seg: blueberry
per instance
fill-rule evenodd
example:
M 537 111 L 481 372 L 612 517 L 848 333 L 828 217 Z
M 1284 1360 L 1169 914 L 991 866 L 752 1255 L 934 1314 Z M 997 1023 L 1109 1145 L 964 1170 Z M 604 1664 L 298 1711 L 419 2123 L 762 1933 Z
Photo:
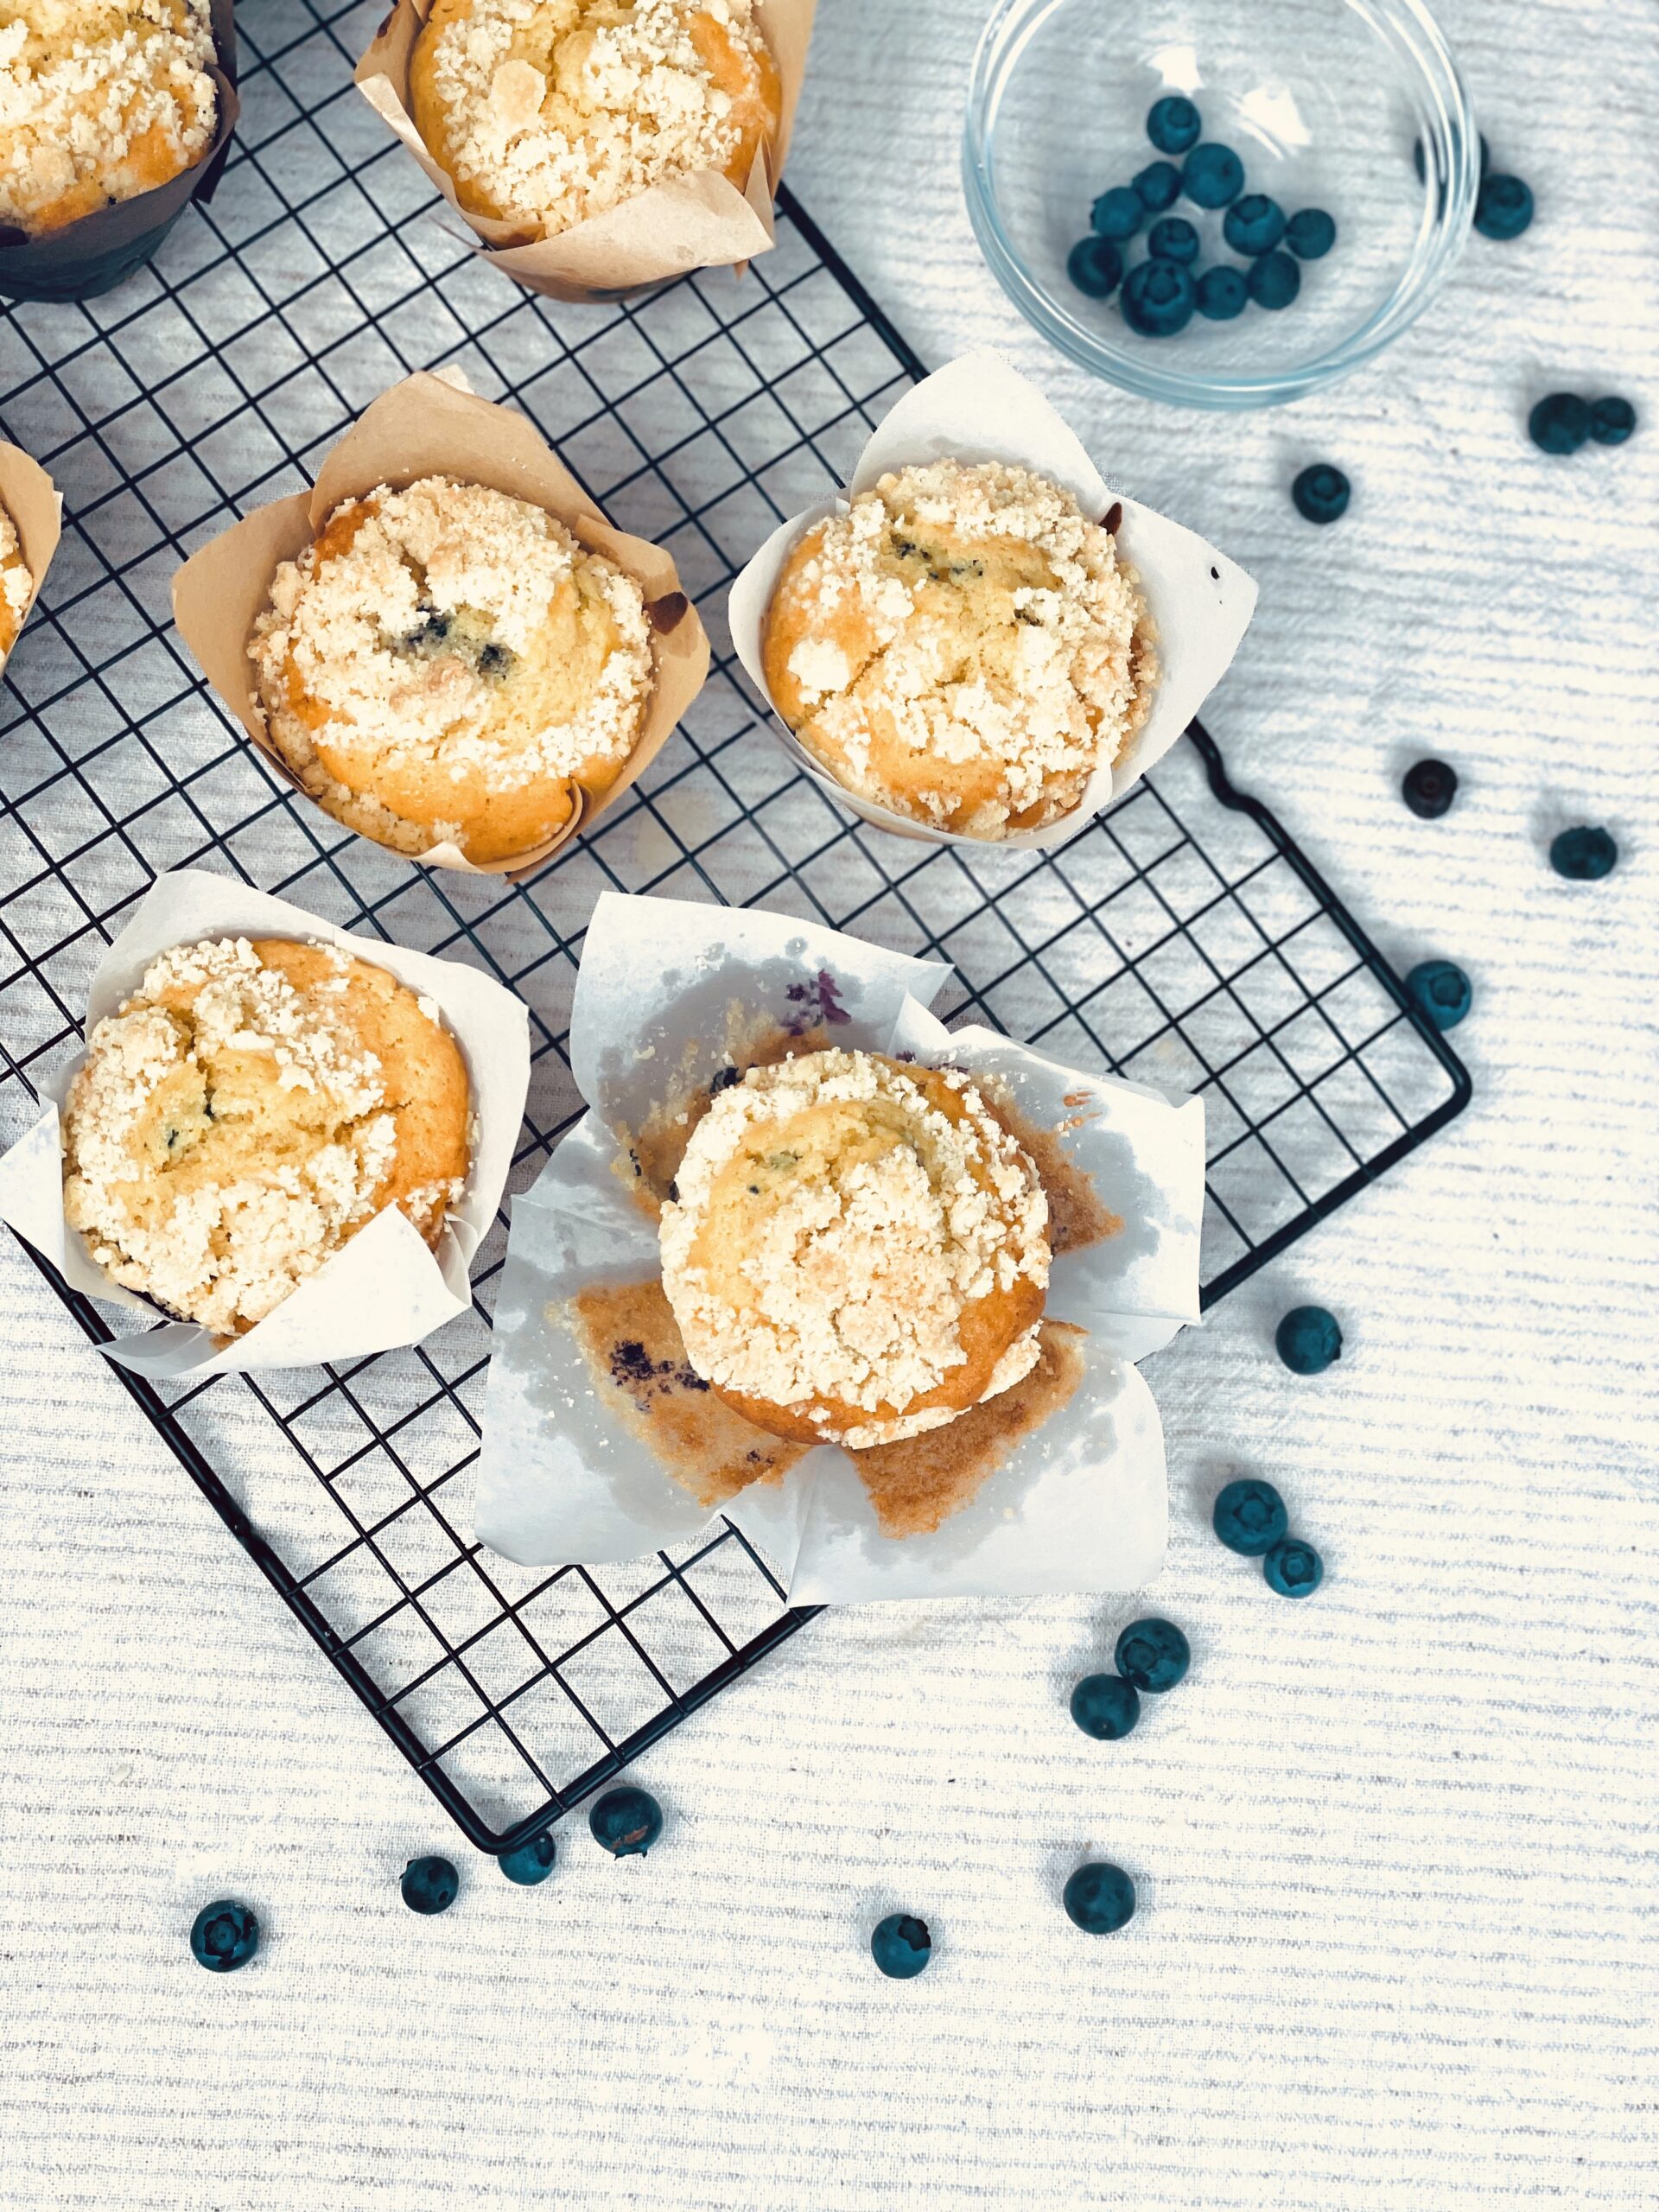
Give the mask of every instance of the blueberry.
M 411 1859 L 406 1866 L 400 1884 L 403 1900 L 410 1910 L 425 1916 L 442 1913 L 454 1902 L 461 1884 L 458 1871 L 453 1863 L 442 1856 L 430 1855 Z
M 1287 220 L 1281 205 L 1266 194 L 1250 194 L 1237 200 L 1227 209 L 1224 221 L 1224 235 L 1229 248 L 1244 256 L 1255 257 L 1270 251 L 1279 245 L 1287 231 Z
M 894 1979 L 911 1979 L 919 1974 L 928 1964 L 931 1950 L 931 1933 L 925 1922 L 907 1914 L 893 1914 L 881 1920 L 872 1933 L 870 1947 L 874 1961 L 883 1975 Z
M 1124 282 L 1121 302 L 1125 321 L 1141 336 L 1158 338 L 1176 334 L 1191 321 L 1196 304 L 1196 286 L 1188 268 L 1173 261 L 1148 259 L 1133 269 Z
M 1145 207 L 1152 213 L 1160 213 L 1168 209 L 1179 195 L 1181 183 L 1180 172 L 1173 164 L 1166 160 L 1149 164 L 1133 179 L 1134 188 Z
M 1557 874 L 1573 881 L 1599 880 L 1611 874 L 1618 861 L 1618 847 L 1612 836 L 1604 829 L 1580 825 L 1560 832 L 1552 842 L 1549 852 L 1550 864 Z
M 1198 312 L 1211 321 L 1231 321 L 1242 313 L 1248 301 L 1248 288 L 1243 272 L 1230 265 L 1221 264 L 1206 270 L 1198 282 L 1196 302 Z
M 1415 763 L 1404 775 L 1402 788 L 1406 804 L 1413 814 L 1422 819 L 1438 819 L 1449 812 L 1459 783 L 1455 771 L 1450 765 L 1435 760 L 1423 760 Z
M 190 1933 L 190 1948 L 199 1965 L 217 1974 L 232 1972 L 250 1961 L 257 1950 L 260 1935 L 258 1920 L 251 1908 L 233 1900 L 218 1900 L 205 1906 L 196 1916 Z
M 1183 155 L 1197 143 L 1203 127 L 1199 111 L 1191 100 L 1180 95 L 1167 95 L 1156 101 L 1148 112 L 1146 126 L 1148 138 L 1160 152 L 1169 155 Z
M 551 1872 L 556 1858 L 554 1835 L 544 1830 L 499 1858 L 499 1871 L 512 1882 L 521 1886 L 535 1886 L 544 1881 Z
M 1189 265 L 1196 260 L 1200 248 L 1199 234 L 1192 223 L 1182 216 L 1164 218 L 1153 225 L 1147 238 L 1147 251 L 1151 257 Z
M 1529 433 L 1534 443 L 1548 454 L 1563 455 L 1576 453 L 1589 440 L 1592 420 L 1588 405 L 1580 396 L 1568 392 L 1557 392 L 1548 396 L 1535 405 L 1529 416 Z
M 1123 257 L 1117 245 L 1095 235 L 1077 243 L 1067 258 L 1067 274 L 1073 286 L 1090 298 L 1109 298 L 1121 281 L 1123 271 Z
M 643 1789 L 632 1785 L 617 1788 L 600 1797 L 589 1815 L 590 1830 L 596 1840 L 615 1857 L 638 1853 L 643 1856 L 661 1834 L 664 1815 L 657 1801 Z
M 1146 221 L 1147 207 L 1137 191 L 1130 187 L 1112 188 L 1095 200 L 1091 211 L 1091 226 L 1097 235 L 1109 240 L 1122 242 L 1135 236 Z
M 1408 991 L 1429 1021 L 1442 1033 L 1457 1026 L 1470 1012 L 1472 1001 L 1472 990 L 1469 977 L 1453 963 L 1444 960 L 1433 960 L 1414 966 L 1405 979 Z
M 1244 1556 L 1261 1556 L 1287 1533 L 1287 1513 L 1281 1497 L 1272 1485 L 1254 1478 L 1241 1478 L 1227 1484 L 1216 1497 L 1211 1521 L 1217 1537 L 1227 1548 Z
M 1284 244 L 1299 259 L 1306 261 L 1321 258 L 1330 252 L 1336 241 L 1337 227 L 1333 218 L 1324 209 L 1311 208 L 1299 211 L 1290 218 L 1285 231 Z
M 1592 410 L 1590 435 L 1598 443 L 1608 446 L 1621 445 L 1635 433 L 1637 423 L 1637 411 L 1628 399 L 1608 396 L 1596 402 Z
M 1319 1586 L 1323 1578 L 1323 1562 L 1317 1550 L 1299 1538 L 1285 1537 L 1266 1554 L 1262 1566 L 1265 1580 L 1278 1594 L 1294 1599 L 1308 1597 Z
M 1351 482 L 1344 474 L 1329 463 L 1317 463 L 1304 468 L 1293 481 L 1292 499 L 1300 514 L 1310 523 L 1324 525 L 1336 522 L 1347 512 L 1351 494 Z
M 1245 175 L 1243 166 L 1236 153 L 1224 144 L 1211 142 L 1194 146 L 1183 167 L 1183 188 L 1188 197 L 1201 207 L 1212 210 L 1225 207 L 1236 199 L 1244 188 Z
M 1275 1347 L 1283 1363 L 1294 1372 L 1306 1376 L 1323 1373 L 1342 1356 L 1342 1332 L 1333 1314 L 1313 1305 L 1294 1308 L 1281 1319 L 1275 1332 Z
M 1183 1632 L 1172 1623 L 1154 1617 L 1135 1620 L 1122 1631 L 1116 1645 L 1115 1662 L 1119 1673 L 1140 1692 L 1161 1694 L 1175 1687 L 1185 1676 L 1190 1662 L 1190 1646 Z
M 1140 1716 L 1140 1698 L 1135 1685 L 1119 1675 L 1098 1674 L 1082 1678 L 1074 1688 L 1070 1700 L 1070 1711 L 1074 1722 L 1084 1732 L 1098 1740 L 1113 1741 L 1123 1738 L 1134 1728 Z
M 1079 1866 L 1066 1881 L 1062 1898 L 1067 1916 L 1082 1931 L 1096 1935 L 1113 1932 L 1123 1927 L 1134 1915 L 1135 1905 L 1135 1885 L 1130 1877 L 1121 1868 L 1109 1862 L 1094 1862 Z
M 1259 307 L 1275 311 L 1289 307 L 1299 295 L 1301 279 L 1300 266 L 1297 260 L 1283 251 L 1274 251 L 1253 261 L 1246 280 L 1250 297 Z
M 1529 227 L 1534 218 L 1535 202 L 1531 190 L 1521 179 L 1499 173 L 1485 176 L 1480 186 L 1474 218 L 1474 227 L 1491 240 L 1507 241 L 1521 236 Z

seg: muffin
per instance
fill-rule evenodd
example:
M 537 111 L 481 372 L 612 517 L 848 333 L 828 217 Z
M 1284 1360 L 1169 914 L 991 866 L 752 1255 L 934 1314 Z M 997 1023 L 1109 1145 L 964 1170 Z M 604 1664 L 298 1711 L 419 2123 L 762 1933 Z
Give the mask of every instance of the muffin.
M 692 1132 L 659 1228 L 664 1282 L 691 1366 L 743 1418 L 778 1435 L 863 1448 L 935 1428 L 1019 1381 L 1035 1364 L 1050 1261 L 1046 1200 L 1033 1166 L 960 1070 L 914 1067 L 860 1051 L 826 1050 L 757 1068 L 720 1091 Z
M 943 460 L 893 473 L 804 535 L 786 560 L 768 609 L 763 644 L 764 674 L 776 709 L 805 748 L 849 791 L 928 827 L 986 840 L 1046 826 L 1076 809 L 1096 770 L 1111 763 L 1147 717 L 1156 672 L 1147 607 L 1107 529 L 1089 520 L 1069 492 L 1017 466 Z
M 270 740 L 304 787 L 335 818 L 377 842 L 414 855 L 447 841 L 478 866 L 511 859 L 547 841 L 571 819 L 578 789 L 601 793 L 623 769 L 645 721 L 653 680 L 648 618 L 640 586 L 537 505 L 499 491 L 433 475 L 397 492 L 382 486 L 336 509 L 299 560 L 281 565 L 247 646 Z
M 467 212 L 554 237 L 665 181 L 709 170 L 721 173 L 744 191 L 759 151 L 778 129 L 782 98 L 778 72 L 749 0 L 435 0 L 410 58 L 410 105 L 414 124 Z
M 325 944 L 236 938 L 182 944 L 152 961 L 137 991 L 97 1026 L 63 1109 L 64 1215 L 110 1278 L 226 1338 L 244 1332 L 271 1312 L 386 1205 L 397 1205 L 432 1246 L 461 1192 L 469 1166 L 469 1084 L 461 1053 L 432 1005 L 386 973 Z
M 208 69 L 215 53 L 207 0 L 0 0 L 0 225 L 35 238 L 166 183 L 204 158 L 215 133 L 217 93 Z
M 18 534 L 11 518 L 0 505 L 0 669 L 3 668 L 28 610 L 34 583 L 31 573 L 23 556 Z

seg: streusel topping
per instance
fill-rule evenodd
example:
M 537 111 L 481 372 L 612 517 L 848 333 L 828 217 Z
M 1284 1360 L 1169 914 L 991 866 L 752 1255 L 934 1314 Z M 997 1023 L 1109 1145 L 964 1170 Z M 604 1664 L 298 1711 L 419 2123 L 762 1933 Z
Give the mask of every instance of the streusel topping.
M 10 515 L 0 505 L 0 666 L 15 639 L 27 608 L 33 585 L 33 579 L 23 556 L 18 534 Z

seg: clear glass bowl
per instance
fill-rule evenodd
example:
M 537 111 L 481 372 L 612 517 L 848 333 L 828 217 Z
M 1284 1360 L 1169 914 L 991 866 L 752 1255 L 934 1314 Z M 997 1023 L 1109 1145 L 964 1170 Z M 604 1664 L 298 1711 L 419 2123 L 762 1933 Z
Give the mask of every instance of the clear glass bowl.
M 964 140 L 964 183 L 970 219 L 993 272 L 1030 322 L 1073 359 L 1124 388 L 1150 398 L 1212 409 L 1243 409 L 1290 401 L 1335 380 L 1374 356 L 1415 321 L 1443 283 L 1468 237 L 1478 183 L 1478 132 L 1451 51 L 1421 0 L 998 0 L 975 56 Z M 1287 212 L 1320 206 L 1336 219 L 1338 243 L 1325 258 L 1303 264 L 1300 297 L 1279 313 L 1250 305 L 1231 323 L 1194 319 L 1175 337 L 1147 340 L 1130 330 L 1116 302 L 1089 300 L 1066 277 L 1067 252 L 1088 232 L 1093 200 L 1162 156 L 1146 137 L 1146 117 L 1154 100 L 1172 91 L 1188 94 L 1202 111 L 1205 139 L 1231 144 L 1246 166 L 1246 191 L 1270 194 Z M 1181 197 L 1171 210 L 1195 222 L 1205 242 L 1198 266 L 1248 264 L 1222 244 L 1221 219 Z M 1414 140 L 1424 146 L 1426 178 L 1420 183 L 1412 157 Z M 1128 253 L 1144 255 L 1144 231 Z

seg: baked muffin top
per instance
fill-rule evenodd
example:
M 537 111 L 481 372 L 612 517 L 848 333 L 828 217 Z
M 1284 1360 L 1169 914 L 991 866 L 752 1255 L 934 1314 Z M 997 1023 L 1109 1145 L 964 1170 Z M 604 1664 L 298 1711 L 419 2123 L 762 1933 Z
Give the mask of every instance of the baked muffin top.
M 206 72 L 214 55 L 208 0 L 0 0 L 0 224 L 41 234 L 160 185 L 202 159 L 213 137 L 216 116 L 215 86 Z
M 768 611 L 764 651 L 767 683 L 781 715 L 806 747 L 847 788 L 898 813 L 963 835 L 990 839 L 1046 824 L 1076 808 L 1097 766 L 1112 762 L 1148 713 L 1155 668 L 1144 602 L 1108 531 L 1088 518 L 1065 489 L 1018 466 L 943 460 L 893 473 L 808 533 L 790 556 Z
M 0 505 L 0 667 L 16 640 L 24 616 L 33 587 L 32 575 L 24 559 L 17 531 L 10 514 Z

